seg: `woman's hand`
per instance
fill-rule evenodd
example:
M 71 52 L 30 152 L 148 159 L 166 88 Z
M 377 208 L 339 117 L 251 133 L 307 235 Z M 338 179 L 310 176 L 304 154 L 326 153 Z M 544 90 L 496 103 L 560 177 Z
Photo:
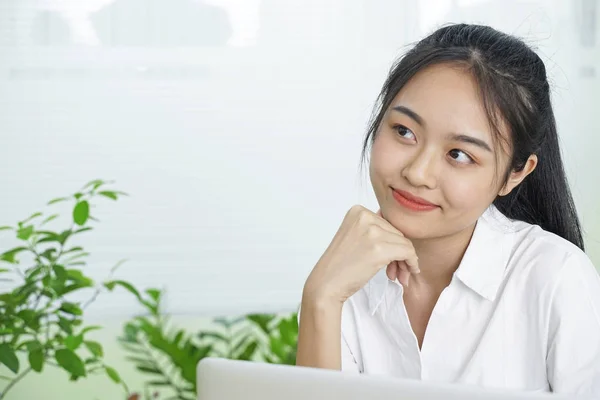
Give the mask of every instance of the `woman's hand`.
M 341 304 L 366 284 L 380 269 L 387 267 L 387 276 L 393 280 L 397 278 L 401 284 L 408 285 L 410 274 L 419 272 L 417 257 L 411 241 L 384 219 L 380 212 L 374 213 L 358 204 L 349 210 L 332 241 L 313 269 L 304 287 L 304 295 L 314 300 L 339 302 Z

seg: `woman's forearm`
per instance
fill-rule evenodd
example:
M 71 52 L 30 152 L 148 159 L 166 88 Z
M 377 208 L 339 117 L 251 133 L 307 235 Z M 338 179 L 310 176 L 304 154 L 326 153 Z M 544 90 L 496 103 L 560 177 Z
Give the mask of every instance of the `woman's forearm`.
M 329 369 L 337 370 L 341 370 L 341 323 L 342 305 L 318 300 L 305 295 L 303 297 L 300 314 L 298 344 L 296 365 L 300 366 Z

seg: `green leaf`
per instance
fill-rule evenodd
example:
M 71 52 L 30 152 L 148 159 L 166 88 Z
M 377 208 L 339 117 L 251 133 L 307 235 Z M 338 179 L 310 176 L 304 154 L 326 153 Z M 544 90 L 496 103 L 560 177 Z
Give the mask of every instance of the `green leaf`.
M 113 191 L 100 191 L 102 192 L 98 192 L 98 194 L 111 199 L 113 200 L 117 200 L 118 198 L 117 193 Z
M 77 304 L 69 302 L 63 302 L 60 308 L 58 309 L 66 313 L 79 316 L 83 313 L 81 309 Z
M 83 227 L 85 228 L 81 228 L 75 231 L 74 234 L 77 234 L 88 231 L 94 229 L 91 227 Z
M 231 351 L 232 354 L 238 354 L 242 352 L 242 348 L 252 341 L 252 335 L 246 334 L 234 345 L 231 347 L 233 347 Z
M 124 358 L 127 360 L 138 364 L 145 365 L 152 365 L 153 361 L 150 359 L 141 358 L 141 357 L 128 356 Z
M 37 340 L 30 340 L 22 343 L 18 347 L 18 349 L 21 349 L 22 347 L 26 347 L 29 352 L 30 352 L 37 349 L 42 349 L 43 347 L 41 343 Z
M 266 362 L 272 364 L 277 364 L 278 362 L 279 361 L 272 357 L 267 354 L 265 354 L 264 357 Z
M 76 224 L 80 226 L 84 225 L 88 219 L 89 217 L 89 203 L 85 200 L 77 203 L 73 211 L 73 219 Z
M 70 280 L 80 284 L 91 285 L 93 285 L 93 280 L 90 278 L 84 275 L 83 272 L 77 269 L 67 269 L 66 271 L 68 280 Z
M 251 360 L 254 354 L 258 347 L 258 343 L 256 341 L 252 341 L 246 346 L 242 352 L 237 355 L 236 359 L 248 361 Z
M 91 254 L 88 252 L 83 252 L 76 254 L 64 260 L 63 263 L 67 264 L 70 262 L 80 258 L 89 256 Z
M 58 242 L 62 245 L 64 245 L 67 239 L 71 236 L 73 232 L 70 230 L 66 230 L 62 232 L 61 233 L 58 237 Z
M 38 330 L 40 326 L 39 321 L 39 316 L 36 312 L 36 311 L 29 309 L 25 309 L 18 312 L 17 316 L 24 321 L 27 326 L 37 331 Z
M 10 226 L 0 226 L 0 231 L 7 230 L 13 230 L 14 228 Z
M 104 366 L 107 376 L 114 382 L 118 384 L 119 383 L 122 381 L 120 376 L 117 371 L 113 368 L 108 366 Z
M 52 268 L 55 274 L 57 279 L 62 282 L 66 281 L 68 279 L 68 275 L 66 269 L 61 265 L 53 265 L 53 267 Z
M 79 192 L 76 193 L 72 196 L 77 200 L 79 200 L 82 196 L 83 198 L 83 194 Z
M 37 291 L 36 284 L 36 282 L 29 282 L 24 285 L 20 287 L 15 288 L 12 293 L 13 296 L 16 297 L 15 301 L 18 302 L 23 302 L 27 300 L 31 295 Z
M 46 224 L 59 217 L 59 215 L 58 214 L 54 214 L 44 219 L 40 225 L 41 226 L 45 225 Z
M 234 319 L 218 318 L 216 318 L 212 321 L 222 326 L 227 329 L 228 329 L 240 323 L 241 322 L 246 320 L 246 316 L 242 316 Z
M 60 242 L 60 235 L 57 234 L 53 232 L 38 232 L 39 235 L 44 235 L 38 241 L 37 239 L 37 243 L 56 242 Z
M 77 252 L 83 250 L 83 248 L 78 246 L 76 247 L 74 247 L 69 249 L 65 251 L 63 251 L 63 254 L 67 254 L 73 252 Z
M 72 334 L 73 330 L 73 325 L 71 320 L 61 317 L 59 317 L 58 325 L 65 333 Z
M 137 297 L 138 300 L 142 301 L 141 295 L 140 294 L 130 283 L 120 280 L 115 280 L 113 281 L 109 281 L 104 283 L 104 285 L 107 289 L 111 291 L 113 290 L 115 286 L 120 286 L 122 287 Z
M 82 266 L 86 265 L 86 262 L 82 261 L 79 261 L 75 262 L 69 262 L 65 265 L 72 266 Z
M 60 349 L 55 352 L 55 357 L 58 364 L 64 369 L 71 374 L 76 377 L 86 376 L 85 365 L 76 353 L 69 349 Z
M 290 346 L 294 346 L 297 340 L 296 335 L 297 337 L 297 328 L 295 328 L 292 320 L 282 319 L 278 325 L 280 336 L 283 343 Z
M 75 350 L 82 344 L 83 340 L 83 336 L 81 335 L 68 335 L 64 340 L 64 345 L 70 350 Z
M 26 219 L 20 222 L 23 224 L 23 225 L 38 217 L 44 215 L 40 212 L 36 212 Z
M 103 328 L 100 326 L 94 325 L 96 326 L 88 326 L 84 328 L 81 332 L 82 335 L 88 332 L 96 330 L 100 330 Z
M 97 189 L 97 188 L 106 183 L 106 182 L 100 179 L 96 179 L 89 182 L 85 185 L 83 186 L 82 190 L 83 190 L 91 186 L 93 186 L 93 190 Z
M 272 335 L 269 339 L 269 341 L 270 349 L 274 355 L 281 359 L 284 359 L 286 355 L 283 344 L 282 343 L 279 339 L 273 336 Z
M 26 247 L 17 247 L 0 254 L 0 260 L 8 262 L 8 263 L 17 264 L 18 262 L 15 258 L 16 255 L 23 251 L 28 250 Z
M 142 372 L 148 373 L 151 374 L 155 374 L 162 375 L 162 372 L 156 368 L 154 367 L 140 366 L 136 366 L 136 369 Z
M 19 361 L 14 350 L 10 345 L 6 343 L 2 343 L 0 346 L 0 362 L 10 369 L 15 374 L 19 372 Z
M 42 349 L 41 348 L 37 348 L 30 351 L 28 357 L 30 366 L 34 371 L 39 372 L 42 370 L 44 361 L 44 353 Z
M 270 332 L 269 324 L 273 321 L 275 317 L 274 315 L 255 314 L 251 314 L 247 316 L 248 320 L 249 320 L 257 325 L 262 331 L 268 335 Z
M 153 386 L 170 386 L 171 384 L 171 382 L 167 380 L 150 380 L 152 381 L 148 381 L 147 384 Z
M 73 283 L 75 284 L 70 284 L 65 286 L 59 291 L 59 295 L 63 296 L 74 291 L 76 291 L 84 288 L 88 288 L 93 286 L 93 284 L 92 284 Z
M 49 248 L 44 251 L 45 252 L 40 253 L 40 256 L 46 259 L 51 262 L 55 261 L 54 260 L 54 256 L 53 253 L 57 253 L 57 249 L 53 248 Z
M 156 302 L 158 302 L 161 296 L 161 292 L 159 289 L 151 288 L 144 291 Z
M 202 340 L 208 338 L 217 340 L 223 342 L 227 343 L 229 340 L 228 338 L 221 334 L 216 332 L 201 332 L 198 334 L 198 338 Z
M 70 198 L 63 197 L 59 197 L 61 198 L 57 198 L 50 200 L 47 204 L 47 205 L 51 205 L 57 203 L 68 200 Z
M 23 309 L 17 313 L 17 316 L 26 322 L 27 322 L 35 318 L 36 317 L 36 313 L 34 310 L 28 309 Z
M 95 356 L 99 357 L 103 357 L 103 349 L 100 343 L 93 341 L 85 341 L 84 344 L 91 353 Z
M 35 282 L 39 276 L 45 272 L 46 272 L 47 268 L 47 267 L 43 265 L 39 265 L 27 270 L 26 271 L 26 281 L 29 282 Z M 48 275 L 44 276 L 50 279 L 51 279 Z

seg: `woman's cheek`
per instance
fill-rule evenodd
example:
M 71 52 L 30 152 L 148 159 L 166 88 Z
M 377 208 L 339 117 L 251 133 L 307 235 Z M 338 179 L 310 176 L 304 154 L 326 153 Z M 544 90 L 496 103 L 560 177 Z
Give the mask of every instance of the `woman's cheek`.
M 491 187 L 488 186 L 489 178 L 474 176 L 469 179 L 460 179 L 455 177 L 452 181 L 445 182 L 445 196 L 450 204 L 453 208 L 468 209 L 477 208 L 484 203 L 489 203 L 489 199 L 491 195 Z

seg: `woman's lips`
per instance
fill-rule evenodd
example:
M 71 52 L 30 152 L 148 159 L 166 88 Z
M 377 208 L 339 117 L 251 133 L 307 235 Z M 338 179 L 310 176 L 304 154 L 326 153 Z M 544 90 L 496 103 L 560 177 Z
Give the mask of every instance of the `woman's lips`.
M 392 193 L 394 198 L 398 203 L 404 207 L 414 211 L 429 211 L 438 208 L 438 206 L 426 200 L 419 197 L 413 195 L 408 192 L 401 190 L 392 189 Z

